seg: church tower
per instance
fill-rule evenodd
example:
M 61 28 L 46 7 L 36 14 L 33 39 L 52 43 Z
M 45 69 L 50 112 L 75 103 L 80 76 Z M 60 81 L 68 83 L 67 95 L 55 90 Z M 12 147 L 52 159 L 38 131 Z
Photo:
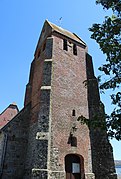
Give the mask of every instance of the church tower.
M 80 115 L 92 121 L 94 114 L 99 114 L 103 111 L 100 100 L 97 81 L 94 74 L 91 56 L 87 53 L 87 45 L 75 34 L 53 24 L 46 20 L 43 27 L 36 49 L 33 61 L 31 65 L 29 81 L 26 87 L 26 91 L 24 108 L 17 116 L 3 131 L 8 137 L 8 144 L 6 149 L 6 153 L 4 157 L 2 173 L 2 179 L 7 179 L 6 176 L 13 179 L 19 178 L 20 179 L 79 179 L 117 179 L 115 172 L 112 148 L 108 140 L 105 129 L 104 131 L 98 129 L 89 129 L 87 125 L 78 121 Z M 11 148 L 15 151 L 19 153 L 16 155 L 12 155 Z M 10 173 L 8 166 L 14 169 Z M 17 130 L 13 137 L 12 132 Z M 15 125 L 14 130 L 12 130 Z
M 94 113 L 99 112 L 100 106 L 100 99 L 98 89 L 97 81 L 94 75 L 91 56 L 88 53 L 86 44 L 78 36 L 47 21 L 45 21 L 35 53 L 35 57 L 32 63 L 29 84 L 28 82 L 25 102 L 25 106 L 31 102 L 31 115 L 29 141 L 27 155 L 28 161 L 27 159 L 26 167 L 32 170 L 32 175 L 45 179 L 78 179 L 82 178 L 91 179 L 97 178 L 98 179 L 115 178 L 113 158 L 111 148 L 106 135 L 106 132 L 94 131 L 91 132 L 85 124 L 82 124 L 77 120 L 79 116 L 83 116 L 90 120 Z M 85 86 L 85 81 L 89 80 L 89 85 Z

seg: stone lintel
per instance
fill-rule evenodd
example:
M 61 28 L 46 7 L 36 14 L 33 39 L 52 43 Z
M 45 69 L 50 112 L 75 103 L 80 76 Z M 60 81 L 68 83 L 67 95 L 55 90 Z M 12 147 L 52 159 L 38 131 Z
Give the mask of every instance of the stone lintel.
M 44 62 L 52 62 L 52 59 L 45 59 Z
M 39 140 L 47 140 L 48 138 L 48 133 L 46 132 L 37 132 L 36 135 L 36 139 Z
M 41 86 L 41 90 L 50 90 L 51 88 L 51 86 Z

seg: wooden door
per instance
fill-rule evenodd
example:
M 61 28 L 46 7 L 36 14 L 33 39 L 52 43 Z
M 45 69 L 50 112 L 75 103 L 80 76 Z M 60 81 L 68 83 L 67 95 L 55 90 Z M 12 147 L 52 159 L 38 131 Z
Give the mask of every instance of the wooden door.
M 81 167 L 80 162 L 81 164 L 80 157 L 79 156 L 72 154 L 70 154 L 66 156 L 65 159 L 65 167 L 66 175 L 66 179 L 81 179 Z

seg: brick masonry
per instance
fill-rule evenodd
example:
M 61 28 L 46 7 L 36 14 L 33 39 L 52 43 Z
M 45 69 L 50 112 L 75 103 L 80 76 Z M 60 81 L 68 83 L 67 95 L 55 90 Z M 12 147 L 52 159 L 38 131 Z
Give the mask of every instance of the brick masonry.
M 25 179 L 67 179 L 68 171 L 67 173 L 65 163 L 67 155 L 77 156 L 80 161 L 80 167 L 81 179 L 116 179 L 112 149 L 107 138 L 106 131 L 96 130 L 89 129 L 85 124 L 82 124 L 76 119 L 81 115 L 91 120 L 94 114 L 100 111 L 100 100 L 97 81 L 94 75 L 91 56 L 87 52 L 86 44 L 75 35 L 60 28 L 46 21 L 42 30 L 35 53 L 34 59 L 31 66 L 29 81 L 26 87 L 25 104 L 24 108 L 2 131 L 1 136 L 1 143 L 5 141 L 3 137 L 7 135 L 6 146 L 6 150 L 2 162 L 3 163 L 1 173 L 2 179 L 7 179 L 7 177 L 14 179 L 22 178 Z M 67 40 L 67 51 L 63 49 L 63 39 Z M 73 47 L 75 43 L 77 50 L 77 55 L 75 54 Z M 85 81 L 89 80 L 89 85 L 85 86 L 84 80 Z M 0 149 L 0 153 L 2 153 L 3 149 Z

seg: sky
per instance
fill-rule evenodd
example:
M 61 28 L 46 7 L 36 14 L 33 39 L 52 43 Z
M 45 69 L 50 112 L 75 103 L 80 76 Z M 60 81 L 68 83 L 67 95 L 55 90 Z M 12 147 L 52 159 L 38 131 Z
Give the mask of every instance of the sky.
M 33 59 L 35 50 L 42 27 L 45 20 L 46 19 L 53 23 L 62 27 L 63 28 L 75 33 L 85 41 L 88 46 L 88 51 L 91 56 L 92 54 L 95 73 L 97 77 L 99 74 L 98 67 L 105 62 L 105 57 L 100 50 L 98 45 L 95 41 L 90 38 L 91 34 L 88 29 L 94 23 L 100 23 L 104 20 L 104 16 L 110 14 L 110 11 L 103 10 L 102 6 L 95 4 L 95 0 L 86 0 L 82 1 L 78 0 L 73 1 L 73 0 L 23 0 L 0 0 L 0 87 L 0 114 L 10 103 L 14 102 L 18 105 L 19 109 L 23 109 L 25 91 L 26 85 L 28 81 L 30 69 L 30 65 Z M 115 160 L 120 159 L 121 161 L 121 153 L 120 151 L 121 147 L 121 143 L 114 140 L 110 142 L 113 144 L 114 156 Z M 110 103 L 109 93 L 106 93 L 100 96 L 105 105 L 106 112 L 110 114 L 112 107 Z M 61 23 L 58 21 L 62 17 Z

